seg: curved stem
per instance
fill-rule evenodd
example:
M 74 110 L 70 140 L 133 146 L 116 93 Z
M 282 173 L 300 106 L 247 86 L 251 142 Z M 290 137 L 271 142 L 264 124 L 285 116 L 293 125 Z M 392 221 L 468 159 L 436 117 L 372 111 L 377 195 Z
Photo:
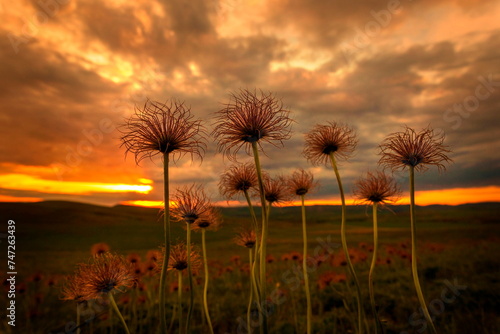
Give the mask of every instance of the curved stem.
M 358 322 L 358 333 L 362 334 L 363 332 L 362 316 L 361 293 L 359 282 L 348 252 L 346 237 L 346 227 L 345 229 L 346 221 L 346 210 L 345 197 L 343 188 L 340 176 L 335 159 L 333 151 L 330 155 L 331 163 L 335 173 L 338 185 L 341 198 L 342 207 L 341 226 L 341 241 L 350 273 L 354 279 L 356 287 L 357 293 Z
M 76 311 L 77 315 L 77 327 L 76 334 L 80 334 L 81 331 L 80 326 L 80 304 L 78 301 L 77 303 Z
M 259 266 L 258 258 L 260 250 L 260 240 L 259 236 L 260 234 L 260 230 L 256 216 L 255 211 L 251 202 L 250 197 L 247 190 L 244 191 L 245 196 L 253 222 L 256 238 L 254 248 L 255 256 L 250 264 L 252 269 L 252 273 L 255 277 L 256 291 L 255 291 L 258 305 L 260 302 L 260 286 L 257 278 L 258 272 L 254 269 Z
M 115 311 L 124 327 L 127 334 L 130 334 L 129 330 L 125 321 L 120 311 L 119 310 L 117 305 L 111 292 L 108 293 L 108 294 L 112 307 Z
M 437 334 L 437 332 L 435 328 L 431 317 L 427 308 L 420 284 L 418 275 L 417 266 L 416 239 L 415 209 L 415 202 L 414 171 L 414 167 L 410 165 L 410 210 L 411 230 L 412 252 L 412 256 L 411 260 L 412 266 L 412 274 L 418 298 L 423 312 L 428 324 L 429 324 L 432 333 Z
M 189 334 L 190 332 L 190 324 L 193 310 L 194 306 L 194 296 L 193 283 L 191 263 L 191 226 L 188 222 L 187 225 L 187 247 L 188 275 L 188 279 L 190 291 L 190 303 L 189 305 L 186 326 L 186 333 Z
M 373 283 L 373 275 L 377 257 L 378 245 L 378 231 L 377 210 L 378 204 L 373 202 L 373 238 L 374 242 L 373 255 L 370 267 L 369 274 L 369 289 L 370 299 L 372 311 L 374 317 L 375 325 L 375 334 L 382 331 L 381 324 L 378 315 L 375 302 Z
M 206 247 L 205 236 L 206 232 L 205 229 L 202 229 L 202 247 L 204 266 L 205 275 L 204 290 L 203 297 L 204 309 L 210 331 L 211 334 L 214 334 L 211 320 L 208 307 L 207 298 L 208 285 L 209 277 L 207 260 Z
M 164 153 L 164 158 L 164 225 L 164 235 L 165 251 L 163 255 L 163 261 L 161 273 L 160 277 L 159 296 L 159 307 L 160 329 L 160 333 L 166 333 L 167 331 L 166 316 L 165 303 L 166 285 L 167 271 L 170 254 L 170 223 L 169 200 L 169 175 L 168 171 L 169 159 L 168 153 Z
M 312 334 L 312 312 L 311 297 L 310 292 L 308 275 L 307 266 L 307 245 L 308 245 L 307 241 L 306 220 L 306 216 L 304 195 L 301 195 L 302 213 L 302 219 L 303 241 L 303 270 L 305 290 L 306 295 L 307 307 L 307 334 Z
M 265 196 L 262 173 L 259 156 L 258 147 L 256 142 L 252 142 L 252 147 L 255 164 L 257 173 L 261 203 L 262 221 L 261 243 L 260 262 L 260 295 L 263 320 L 263 332 L 267 334 L 268 330 L 267 317 L 267 313 L 265 304 L 266 302 L 266 254 L 267 232 L 267 210 Z
M 253 298 L 253 290 L 252 286 L 254 281 L 253 273 L 253 267 L 250 274 L 250 290 L 249 301 L 247 309 L 247 333 L 251 333 L 251 309 Z M 249 262 L 251 266 L 253 262 L 253 252 L 252 248 L 249 248 Z
M 178 295 L 179 323 L 179 331 L 178 331 L 180 334 L 182 327 L 182 319 L 183 315 L 182 306 L 182 291 L 183 287 L 182 283 L 182 271 L 179 270 L 178 273 Z

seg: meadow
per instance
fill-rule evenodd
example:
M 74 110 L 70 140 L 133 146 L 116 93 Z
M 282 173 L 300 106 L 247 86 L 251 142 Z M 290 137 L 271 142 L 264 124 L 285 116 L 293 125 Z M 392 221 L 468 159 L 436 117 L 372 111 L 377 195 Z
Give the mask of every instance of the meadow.
M 64 276 L 72 273 L 76 264 L 89 261 L 91 245 L 104 242 L 115 252 L 125 256 L 136 252 L 146 264 L 149 250 L 158 250 L 163 241 L 161 216 L 158 209 L 121 206 L 105 207 L 69 202 L 48 201 L 37 203 L 0 203 L 3 220 L 16 220 L 17 312 L 15 329 L 7 325 L 4 317 L 0 324 L 0 333 L 70 333 L 75 317 L 76 302 L 60 300 Z M 499 202 L 454 206 L 429 206 L 416 208 L 418 231 L 418 258 L 421 283 L 438 333 L 500 333 L 500 284 L 499 280 L 500 248 Z M 352 282 L 347 279 L 348 274 L 340 242 L 340 207 L 336 206 L 307 206 L 309 254 L 316 258 L 309 271 L 313 312 L 312 327 L 314 333 L 352 333 L 356 324 Z M 379 315 L 386 333 L 425 333 L 425 321 L 420 312 L 411 274 L 409 207 L 401 204 L 379 212 L 379 258 L 374 283 Z M 214 333 L 246 333 L 246 315 L 250 282 L 247 249 L 235 244 L 233 240 L 237 229 L 252 224 L 247 207 L 222 208 L 223 226 L 219 231 L 206 233 L 210 280 L 208 298 Z M 301 254 L 296 252 L 302 248 L 300 207 L 273 208 L 269 221 L 268 262 L 268 291 L 272 303 L 268 317 L 270 333 L 305 333 L 305 295 L 302 287 Z M 115 296 L 132 333 L 154 333 L 157 329 L 157 306 L 158 272 L 142 270 L 138 286 Z M 371 326 L 370 303 L 367 280 L 373 240 L 370 208 L 363 206 L 347 206 L 347 238 L 351 259 L 359 276 L 363 297 L 362 304 L 367 317 L 366 326 Z M 88 306 L 92 311 L 82 315 L 81 333 L 125 333 L 116 316 L 112 314 L 106 299 Z M 202 307 L 203 272 L 195 275 L 195 303 L 191 333 L 208 333 Z M 167 323 L 175 333 L 177 322 L 170 322 L 177 303 L 176 276 L 171 272 L 168 277 Z M 186 235 L 181 223 L 172 222 L 172 241 L 180 240 Z M 6 242 L 1 242 L 0 262 L 6 263 Z M 200 233 L 193 233 L 193 244 L 200 246 Z M 1 293 L 0 304 L 6 305 L 6 293 Z M 258 323 L 254 323 L 254 332 L 259 333 Z M 184 306 L 188 301 L 188 293 L 184 293 Z

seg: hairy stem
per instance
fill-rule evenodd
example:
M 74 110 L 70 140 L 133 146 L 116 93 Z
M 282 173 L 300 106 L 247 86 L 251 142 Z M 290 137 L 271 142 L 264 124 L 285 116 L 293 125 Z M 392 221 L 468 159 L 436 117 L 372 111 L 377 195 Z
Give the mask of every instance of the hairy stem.
M 305 199 L 304 199 L 305 195 L 301 195 L 302 213 L 302 219 L 303 241 L 303 270 L 305 290 L 306 295 L 307 307 L 307 334 L 312 334 L 312 310 L 311 299 L 307 266 L 307 244 L 308 246 L 307 239 L 306 222 Z
M 193 310 L 194 306 L 194 296 L 193 281 L 191 263 L 191 226 L 188 222 L 187 225 L 187 247 L 188 275 L 188 279 L 190 291 L 190 303 L 189 305 L 186 326 L 186 334 L 190 334 L 190 325 Z
M 208 284 L 209 278 L 208 267 L 206 249 L 206 244 L 205 237 L 206 233 L 205 229 L 202 229 L 202 248 L 204 265 L 205 277 L 204 288 L 203 299 L 205 316 L 206 316 L 209 328 L 211 334 L 214 334 L 211 320 L 208 307 L 207 298 Z
M 415 209 L 415 197 L 414 174 L 414 167 L 410 165 L 410 210 L 411 230 L 412 252 L 412 256 L 411 260 L 412 266 L 412 274 L 418 298 L 423 312 L 432 333 L 437 334 L 437 332 L 435 328 L 431 317 L 427 308 L 420 284 L 418 275 L 417 266 L 416 239 Z
M 374 240 L 373 254 L 369 272 L 369 289 L 370 299 L 372 311 L 374 317 L 375 325 L 375 334 L 376 334 L 382 331 L 381 324 L 379 319 L 375 301 L 373 283 L 373 275 L 377 258 L 378 244 L 378 229 L 377 212 L 378 204 L 373 202 L 373 242 Z
M 250 284 L 251 282 L 250 287 L 249 301 L 247 309 L 247 333 L 251 333 L 251 309 L 253 298 L 253 290 L 252 286 L 254 281 L 253 272 L 253 267 L 251 271 Z M 253 252 L 252 248 L 249 248 L 249 262 L 251 266 L 253 262 Z
M 346 210 L 345 197 L 342 183 L 333 152 L 330 155 L 331 163 L 335 173 L 338 185 L 341 198 L 342 209 L 341 220 L 341 241 L 350 273 L 354 280 L 356 286 L 357 294 L 358 322 L 358 333 L 362 334 L 363 332 L 362 308 L 361 301 L 362 300 L 360 287 L 358 279 L 349 255 L 346 238 Z
M 108 293 L 108 294 L 110 302 L 112 306 L 112 307 L 117 314 L 121 322 L 124 327 L 127 334 L 130 334 L 129 330 L 125 321 L 117 305 L 111 292 Z
M 268 334 L 267 313 L 265 304 L 266 302 L 266 254 L 267 232 L 267 211 L 264 188 L 262 172 L 259 157 L 258 147 L 256 142 L 252 142 L 252 148 L 258 179 L 260 197 L 261 201 L 262 223 L 260 261 L 260 299 L 262 311 L 263 321 L 263 333 Z
M 252 219 L 255 233 L 256 237 L 254 248 L 255 255 L 252 262 L 250 264 L 254 276 L 257 277 L 258 273 L 256 269 L 254 268 L 258 268 L 259 264 L 258 258 L 260 249 L 260 230 L 256 216 L 255 211 L 251 202 L 250 197 L 247 190 L 244 191 L 245 196 Z M 260 286 L 257 278 L 255 278 L 256 288 L 256 292 L 255 290 L 257 301 L 260 305 Z
M 164 235 L 165 251 L 163 255 L 163 260 L 161 273 L 160 277 L 159 296 L 159 307 L 160 329 L 160 333 L 167 333 L 165 302 L 166 287 L 167 271 L 170 254 L 170 223 L 169 200 L 169 158 L 168 153 L 164 153 L 164 167 Z
M 182 276 L 182 271 L 179 270 L 178 273 L 178 302 L 179 322 L 179 333 L 181 332 L 182 326 L 183 311 L 182 307 L 182 291 L 183 287 Z
M 76 334 L 80 334 L 81 331 L 80 326 L 80 304 L 78 301 L 77 303 L 76 311 L 77 315 L 77 325 L 76 323 L 77 327 Z

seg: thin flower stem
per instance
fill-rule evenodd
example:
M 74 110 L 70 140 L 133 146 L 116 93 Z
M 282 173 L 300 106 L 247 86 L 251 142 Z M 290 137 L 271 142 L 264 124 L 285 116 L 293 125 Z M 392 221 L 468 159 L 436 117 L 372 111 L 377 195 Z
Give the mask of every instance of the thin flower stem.
M 378 245 L 378 222 L 377 215 L 378 203 L 373 203 L 373 235 L 374 241 L 373 254 L 369 272 L 369 289 L 370 299 L 372 311 L 374 317 L 375 325 L 375 334 L 382 332 L 381 324 L 378 315 L 375 302 L 373 283 L 373 275 L 377 257 Z
M 305 290 L 306 295 L 307 307 L 307 334 L 312 334 L 312 310 L 311 299 L 307 266 L 307 250 L 308 246 L 307 239 L 306 222 L 305 199 L 305 195 L 301 195 L 302 213 L 302 219 L 303 241 L 303 270 Z
M 76 334 L 80 334 L 81 331 L 80 326 L 80 304 L 81 303 L 77 302 L 76 312 L 77 316 L 77 322 L 76 326 L 77 326 Z
M 191 263 L 191 226 L 188 222 L 187 225 L 187 247 L 188 275 L 188 279 L 190 291 L 190 303 L 189 305 L 186 326 L 186 334 L 190 334 L 190 325 L 193 310 L 194 306 L 194 298 L 193 283 Z
M 247 190 L 245 190 L 244 193 L 246 199 L 253 222 L 255 234 L 256 236 L 254 248 L 253 248 L 255 252 L 255 256 L 250 264 L 252 269 L 251 271 L 253 276 L 253 280 L 252 280 L 255 284 L 257 303 L 260 305 L 260 286 L 257 277 L 258 274 L 256 268 L 258 268 L 259 264 L 258 258 L 260 249 L 260 244 L 261 244 L 259 239 L 260 229 L 258 225 L 258 221 L 256 217 L 255 211 L 251 202 L 251 200 Z
M 356 286 L 357 294 L 358 322 L 358 333 L 361 334 L 363 333 L 363 329 L 361 297 L 361 292 L 359 282 L 348 252 L 346 237 L 346 230 L 345 225 L 346 217 L 346 210 L 345 197 L 343 188 L 340 176 L 335 159 L 333 151 L 330 156 L 331 163 L 335 173 L 338 185 L 341 198 L 342 207 L 341 226 L 341 241 L 343 249 L 348 266 L 350 272 L 354 280 Z
M 111 292 L 108 293 L 108 294 L 112 307 L 115 311 L 124 327 L 127 334 L 130 334 L 129 330 L 125 321 L 117 305 Z
M 160 328 L 160 333 L 167 333 L 166 315 L 165 304 L 166 284 L 168 264 L 170 256 L 170 223 L 169 200 L 169 158 L 168 153 L 165 153 L 163 157 L 164 157 L 164 234 L 165 252 L 163 255 L 163 261 L 161 273 L 160 277 L 159 298 L 159 306 Z
M 268 334 L 267 313 L 265 308 L 266 296 L 266 254 L 267 232 L 267 210 L 264 189 L 262 173 L 259 157 L 257 142 L 252 142 L 252 147 L 256 168 L 258 180 L 261 203 L 262 219 L 261 245 L 260 260 L 260 281 L 261 303 L 263 322 L 263 333 Z
M 253 272 L 253 267 L 250 274 L 250 290 L 249 301 L 247 309 L 247 333 L 251 333 L 251 309 L 253 298 L 253 290 L 252 286 L 254 281 Z M 253 252 L 252 248 L 249 248 L 249 262 L 251 266 L 253 263 Z
M 183 310 L 182 307 L 182 288 L 183 290 L 182 281 L 182 271 L 179 270 L 178 273 L 178 295 L 179 323 L 179 331 L 178 331 L 180 334 L 182 327 Z
M 418 275 L 417 266 L 416 239 L 415 209 L 415 197 L 414 174 L 414 167 L 411 165 L 409 169 L 410 173 L 410 211 L 411 229 L 412 251 L 412 256 L 411 260 L 412 266 L 412 274 L 418 298 L 425 317 L 430 328 L 432 333 L 437 334 L 436 328 L 435 328 L 431 317 L 427 308 L 420 284 Z
M 208 324 L 210 331 L 211 334 L 214 334 L 211 320 L 208 307 L 207 298 L 209 276 L 207 259 L 206 248 L 206 243 L 205 239 L 206 231 L 205 229 L 202 229 L 202 247 L 204 266 L 205 275 L 204 290 L 203 297 L 204 309 Z

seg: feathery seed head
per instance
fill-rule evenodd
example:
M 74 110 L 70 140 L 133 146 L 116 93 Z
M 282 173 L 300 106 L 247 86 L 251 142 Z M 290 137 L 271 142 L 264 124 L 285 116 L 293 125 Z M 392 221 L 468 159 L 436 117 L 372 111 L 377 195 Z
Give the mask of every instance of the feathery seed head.
M 222 175 L 219 184 L 219 190 L 222 195 L 228 199 L 232 198 L 238 194 L 253 189 L 257 186 L 257 175 L 255 165 L 251 163 L 233 165 L 226 171 Z
M 349 126 L 334 122 L 328 122 L 328 125 L 315 125 L 311 131 L 305 135 L 305 147 L 303 153 L 305 157 L 315 165 L 324 164 L 328 164 L 330 161 L 330 155 L 333 154 L 338 160 L 347 160 L 356 148 L 357 142 L 356 136 L 354 130 Z
M 445 170 L 444 162 L 451 162 L 451 160 L 447 155 L 450 151 L 447 146 L 443 145 L 444 139 L 444 134 L 440 135 L 434 133 L 433 129 L 428 127 L 417 133 L 414 129 L 406 126 L 405 132 L 397 132 L 390 135 L 384 140 L 380 146 L 380 152 L 381 156 L 379 163 L 389 168 L 393 171 L 400 169 L 404 170 L 407 167 L 412 166 L 418 171 L 423 171 L 428 169 L 427 165 L 433 165 L 437 166 L 439 171 Z
M 287 185 L 290 192 L 295 195 L 301 196 L 306 194 L 318 185 L 314 182 L 314 178 L 312 172 L 308 172 L 303 169 L 298 169 L 300 170 L 295 171 L 289 179 L 288 177 L 288 183 Z
M 290 111 L 283 108 L 283 103 L 271 93 L 265 93 L 261 91 L 251 91 L 244 89 L 237 93 L 231 94 L 231 101 L 224 106 L 224 108 L 216 113 L 216 120 L 214 124 L 215 128 L 213 134 L 218 143 L 219 152 L 223 152 L 230 160 L 236 160 L 236 155 L 241 148 L 245 147 L 247 153 L 250 153 L 252 143 L 256 143 L 260 146 L 263 140 L 275 146 L 282 146 L 282 141 L 290 138 L 290 129 L 292 121 L 289 116 Z
M 135 111 L 135 115 L 128 119 L 127 123 L 121 126 L 122 138 L 122 146 L 125 146 L 127 154 L 129 152 L 134 153 L 137 164 L 145 158 L 151 158 L 158 154 L 173 154 L 179 156 L 187 153 L 201 157 L 206 147 L 204 135 L 206 131 L 199 120 L 194 120 L 190 108 L 183 103 L 173 99 L 164 103 L 147 100 L 142 109 L 136 107 Z
M 369 204 L 378 204 L 383 205 L 396 202 L 401 194 L 400 190 L 394 179 L 381 172 L 374 173 L 368 172 L 366 177 L 362 178 L 355 182 L 354 195 L 355 198 L 362 203 Z

